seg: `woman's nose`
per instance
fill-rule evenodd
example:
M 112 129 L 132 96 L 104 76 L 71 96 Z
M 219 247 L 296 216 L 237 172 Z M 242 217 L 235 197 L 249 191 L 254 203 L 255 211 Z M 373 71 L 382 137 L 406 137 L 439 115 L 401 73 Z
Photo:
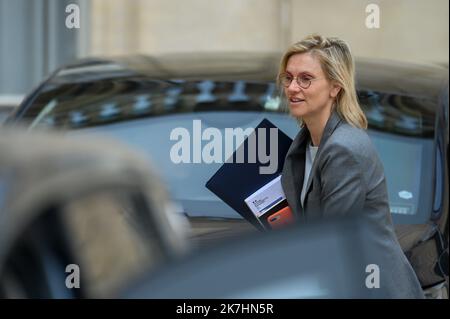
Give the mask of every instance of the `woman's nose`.
M 292 92 L 293 93 L 299 92 L 301 89 L 302 88 L 298 85 L 297 81 L 293 80 L 289 85 L 287 88 L 287 92 L 290 93 Z

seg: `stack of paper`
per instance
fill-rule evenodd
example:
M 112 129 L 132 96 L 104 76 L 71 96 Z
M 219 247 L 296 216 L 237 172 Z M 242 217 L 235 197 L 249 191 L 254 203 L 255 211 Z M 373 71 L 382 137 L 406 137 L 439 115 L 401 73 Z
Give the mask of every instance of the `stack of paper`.
M 281 185 L 281 176 L 279 176 L 268 183 L 246 198 L 245 202 L 264 228 L 277 228 L 293 222 L 294 220 L 292 213 L 287 203 L 286 198 Z

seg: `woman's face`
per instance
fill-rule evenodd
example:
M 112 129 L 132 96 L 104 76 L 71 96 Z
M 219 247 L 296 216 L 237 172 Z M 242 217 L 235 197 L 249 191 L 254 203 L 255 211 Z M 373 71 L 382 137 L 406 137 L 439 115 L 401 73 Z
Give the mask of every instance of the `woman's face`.
M 302 117 L 305 122 L 312 121 L 329 116 L 333 101 L 337 95 L 340 88 L 328 81 L 321 67 L 319 60 L 310 53 L 295 54 L 290 57 L 287 63 L 285 72 L 292 78 L 294 78 L 288 87 L 283 88 L 287 98 L 291 115 L 295 117 Z M 308 88 L 303 88 L 297 83 L 296 78 L 303 79 L 302 83 L 307 83 L 312 80 Z

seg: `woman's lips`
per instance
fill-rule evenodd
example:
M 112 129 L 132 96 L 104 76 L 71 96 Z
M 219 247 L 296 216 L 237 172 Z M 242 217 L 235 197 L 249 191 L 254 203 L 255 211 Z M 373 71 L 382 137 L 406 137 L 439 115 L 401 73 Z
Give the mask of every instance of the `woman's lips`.
M 290 99 L 289 97 L 289 102 L 292 104 L 298 104 L 305 101 L 306 100 L 298 98 L 292 97 Z

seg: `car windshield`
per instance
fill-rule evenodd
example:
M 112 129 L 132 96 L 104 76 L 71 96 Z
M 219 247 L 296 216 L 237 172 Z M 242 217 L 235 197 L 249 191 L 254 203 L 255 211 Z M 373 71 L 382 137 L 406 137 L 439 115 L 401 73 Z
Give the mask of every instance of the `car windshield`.
M 195 135 L 193 121 L 200 120 L 200 132 L 211 127 L 217 128 L 223 133 L 226 128 L 255 128 L 263 118 L 267 118 L 293 139 L 300 129 L 295 120 L 289 117 L 279 90 L 274 82 L 220 81 L 207 79 L 197 80 L 174 79 L 169 81 L 155 80 L 144 77 L 131 76 L 118 79 L 104 79 L 93 82 L 62 84 L 49 84 L 20 116 L 31 123 L 30 128 L 48 126 L 72 130 L 105 133 L 136 147 L 148 156 L 158 168 L 172 195 L 181 205 L 184 212 L 190 216 L 212 216 L 230 218 L 241 217 L 205 188 L 205 184 L 223 163 L 197 163 L 192 160 L 188 163 L 174 163 L 169 156 L 175 142 L 169 137 L 175 128 L 185 128 L 191 136 Z M 358 91 L 358 99 L 369 121 L 369 134 L 378 151 L 386 172 L 391 210 L 395 223 L 418 223 L 428 220 L 432 194 L 431 158 L 425 154 L 431 154 L 433 149 L 435 102 L 425 98 L 366 90 Z M 200 148 L 208 142 L 203 140 Z
M 32 126 L 42 125 L 73 129 L 89 127 L 141 118 L 163 115 L 195 112 L 202 111 L 222 111 L 227 110 L 250 111 L 279 111 L 281 104 L 274 83 L 251 83 L 242 81 L 234 82 L 222 82 L 206 80 L 189 82 L 181 80 L 162 81 L 135 78 L 116 81 L 99 81 L 94 83 L 68 84 L 46 91 L 33 103 L 33 107 L 24 115 L 32 120 Z
M 287 108 L 283 105 L 280 93 L 274 82 L 222 81 L 205 80 L 197 81 L 174 80 L 170 81 L 159 81 L 136 77 L 130 77 L 117 80 L 102 80 L 94 82 L 49 85 L 36 99 L 23 115 L 24 118 L 32 119 L 32 126 L 41 125 L 72 129 L 95 126 L 145 117 L 201 111 L 222 111 L 226 110 L 247 111 L 286 112 Z M 433 137 L 434 129 L 435 103 L 430 99 L 365 90 L 358 92 L 358 99 L 368 119 L 370 128 L 406 136 Z

